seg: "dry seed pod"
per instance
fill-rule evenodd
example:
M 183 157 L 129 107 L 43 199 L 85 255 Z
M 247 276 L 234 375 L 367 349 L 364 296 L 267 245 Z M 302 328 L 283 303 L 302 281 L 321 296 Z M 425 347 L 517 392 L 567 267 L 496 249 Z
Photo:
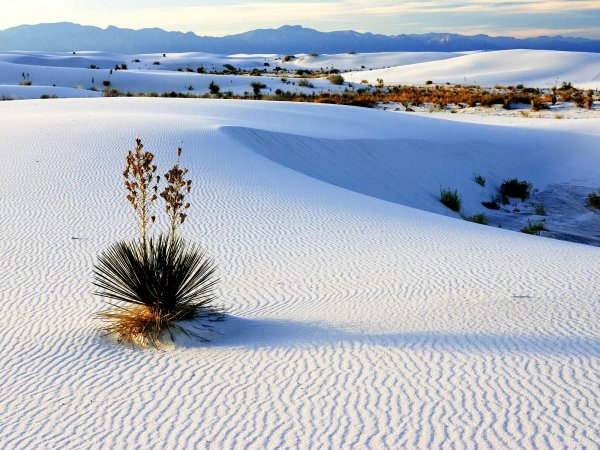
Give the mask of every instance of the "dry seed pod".
M 158 188 L 158 178 L 154 176 L 157 169 L 156 165 L 151 164 L 155 156 L 151 152 L 143 151 L 143 145 L 140 139 L 136 139 L 136 146 L 133 152 L 129 150 L 126 156 L 126 165 L 123 175 L 125 179 L 125 186 L 128 192 L 126 198 L 132 205 L 135 211 L 139 221 L 142 244 L 145 253 L 146 249 L 147 236 L 147 229 L 150 223 L 154 222 L 155 218 L 151 213 L 151 206 L 156 197 L 152 192 L 157 192 Z
M 177 226 L 184 223 L 186 216 L 181 211 L 190 207 L 190 203 L 185 203 L 185 195 L 190 192 L 191 186 L 191 180 L 185 180 L 184 176 L 188 173 L 188 169 L 181 169 L 179 165 L 182 149 L 178 147 L 177 152 L 178 158 L 176 164 L 164 175 L 167 181 L 167 185 L 160 195 L 166 201 L 165 209 L 169 217 L 170 227 L 170 238 L 174 239 Z

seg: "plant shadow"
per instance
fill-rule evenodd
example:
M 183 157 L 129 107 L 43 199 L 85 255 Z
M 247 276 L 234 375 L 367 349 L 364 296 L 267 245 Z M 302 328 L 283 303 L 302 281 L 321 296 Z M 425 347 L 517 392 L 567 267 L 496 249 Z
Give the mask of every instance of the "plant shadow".
M 578 337 L 523 334 L 470 333 L 429 331 L 419 332 L 373 333 L 358 331 L 354 332 L 324 324 L 281 320 L 244 318 L 227 314 L 222 322 L 211 323 L 209 329 L 199 328 L 201 335 L 207 342 L 192 335 L 177 335 L 177 347 L 184 348 L 280 348 L 286 347 L 335 345 L 341 343 L 375 345 L 411 350 L 430 350 L 464 352 L 472 352 L 523 353 L 553 355 L 577 355 L 600 356 L 600 338 L 593 336 Z

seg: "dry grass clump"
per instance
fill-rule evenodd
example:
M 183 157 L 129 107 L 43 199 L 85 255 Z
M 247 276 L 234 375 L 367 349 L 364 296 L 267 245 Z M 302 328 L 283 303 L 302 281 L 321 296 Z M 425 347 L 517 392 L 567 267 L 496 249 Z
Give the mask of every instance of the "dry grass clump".
M 153 214 L 153 203 L 158 199 L 160 176 L 156 176 L 157 167 L 154 163 L 154 154 L 144 150 L 140 139 L 136 139 L 136 150 L 127 152 L 125 169 L 123 173 L 127 193 L 126 197 L 136 213 L 140 232 L 140 239 L 115 243 L 100 255 L 94 271 L 94 284 L 99 290 L 95 293 L 105 299 L 112 307 L 98 314 L 105 324 L 103 328 L 107 333 L 115 336 L 121 341 L 134 344 L 159 346 L 163 335 L 168 334 L 173 341 L 175 332 L 195 333 L 179 325 L 178 322 L 203 317 L 221 316 L 221 311 L 212 305 L 218 280 L 215 275 L 216 267 L 199 245 L 189 244 L 176 234 L 178 227 L 183 224 L 187 216 L 185 212 L 191 205 L 185 200 L 192 187 L 192 181 L 186 178 L 189 169 L 180 167 L 181 147 L 177 151 L 177 161 L 165 175 L 166 185 L 159 195 L 165 202 L 165 208 L 169 221 L 169 231 L 154 237 L 149 234 L 149 228 L 156 218 Z

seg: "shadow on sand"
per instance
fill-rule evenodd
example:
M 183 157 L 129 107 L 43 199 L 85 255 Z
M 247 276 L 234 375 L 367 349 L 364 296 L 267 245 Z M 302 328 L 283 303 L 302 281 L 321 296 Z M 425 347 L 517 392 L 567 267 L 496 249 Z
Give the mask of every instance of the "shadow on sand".
M 211 348 L 277 348 L 295 346 L 317 346 L 343 343 L 387 346 L 396 348 L 467 352 L 511 352 L 556 355 L 600 356 L 600 338 L 596 337 L 553 336 L 518 334 L 427 332 L 373 333 L 354 332 L 332 327 L 325 324 L 277 320 L 244 318 L 227 315 L 224 321 L 213 324 L 213 331 L 199 331 L 210 341 L 204 342 L 192 336 L 177 336 L 177 347 L 190 348 L 198 347 Z

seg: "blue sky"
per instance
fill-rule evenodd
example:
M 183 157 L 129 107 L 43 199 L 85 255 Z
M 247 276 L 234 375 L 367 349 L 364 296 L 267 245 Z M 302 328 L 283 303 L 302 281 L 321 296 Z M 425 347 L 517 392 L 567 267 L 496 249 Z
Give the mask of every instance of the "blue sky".
M 537 0 L 509 0 L 503 1 L 481 0 L 456 1 L 434 0 L 377 0 L 373 1 L 353 0 L 293 0 L 285 1 L 257 0 L 244 1 L 236 0 L 118 0 L 30 0 L 23 2 L 0 0 L 0 29 L 26 23 L 67 21 L 104 27 L 111 25 L 130 28 L 158 27 L 178 31 L 192 31 L 198 34 L 219 36 L 237 33 L 257 28 L 275 28 L 285 24 L 300 25 L 326 31 L 353 29 L 358 31 L 388 34 L 421 33 L 440 31 L 473 34 L 507 35 L 520 37 L 557 34 L 600 38 L 600 0 L 541 1 Z

